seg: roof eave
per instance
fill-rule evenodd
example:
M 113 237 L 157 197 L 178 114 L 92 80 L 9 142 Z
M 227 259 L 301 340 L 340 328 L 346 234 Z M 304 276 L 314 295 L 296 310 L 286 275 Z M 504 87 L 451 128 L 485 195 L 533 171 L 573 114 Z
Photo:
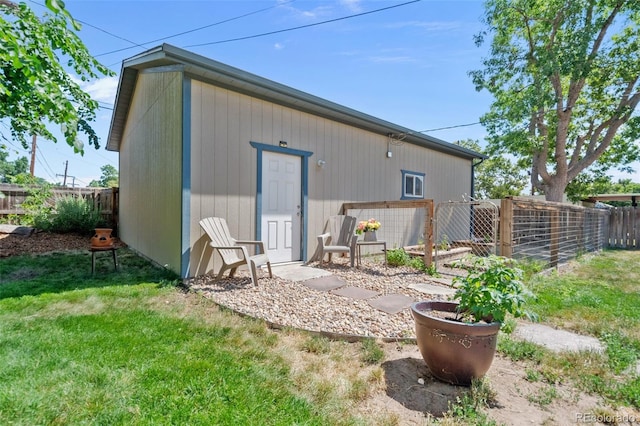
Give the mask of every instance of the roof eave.
M 186 74 L 232 90 L 307 112 L 336 121 L 351 125 L 386 136 L 391 135 L 400 136 L 406 142 L 465 158 L 472 160 L 476 158 L 487 158 L 482 154 L 420 133 L 298 90 L 179 48 L 167 44 L 163 44 L 124 61 L 107 145 L 108 150 L 118 151 L 138 71 L 143 69 L 182 63 Z

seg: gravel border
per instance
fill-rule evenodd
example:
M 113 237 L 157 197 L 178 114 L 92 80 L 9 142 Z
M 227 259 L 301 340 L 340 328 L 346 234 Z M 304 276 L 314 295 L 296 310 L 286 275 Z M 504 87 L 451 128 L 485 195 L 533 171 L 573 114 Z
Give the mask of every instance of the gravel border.
M 358 300 L 308 288 L 301 282 L 295 282 L 276 277 L 270 278 L 262 271 L 256 287 L 252 285 L 248 276 L 240 272 L 235 278 L 225 278 L 215 282 L 213 275 L 204 275 L 186 280 L 184 284 L 191 290 L 211 299 L 215 302 L 240 314 L 262 319 L 277 327 L 289 327 L 351 339 L 355 337 L 373 337 L 388 340 L 415 339 L 414 322 L 409 307 L 396 314 L 389 314 L 370 306 L 367 300 Z M 409 284 L 424 283 L 440 286 L 429 275 L 407 267 L 388 267 L 369 259 L 364 259 L 361 268 L 350 268 L 347 263 L 339 259 L 330 264 L 325 263 L 322 268 L 345 281 L 348 285 L 378 292 L 381 296 L 391 294 L 404 294 L 415 301 L 446 299 L 442 296 L 427 294 L 408 288 Z M 307 266 L 318 266 L 313 261 Z

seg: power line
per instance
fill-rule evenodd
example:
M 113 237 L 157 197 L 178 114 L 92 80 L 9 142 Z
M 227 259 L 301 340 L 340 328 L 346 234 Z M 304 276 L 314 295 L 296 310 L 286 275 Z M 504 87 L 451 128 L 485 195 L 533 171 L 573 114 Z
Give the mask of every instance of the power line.
M 423 133 L 436 131 L 450 129 L 464 127 L 466 127 L 481 124 L 480 122 L 476 122 L 472 123 L 464 124 L 450 126 L 437 128 L 424 130 L 418 131 L 418 133 Z
M 360 13 L 332 19 L 314 23 L 278 30 L 247 36 L 210 42 L 184 46 L 185 48 L 206 46 L 250 39 L 297 30 L 321 25 L 371 14 L 388 10 L 408 5 L 414 3 L 420 2 L 422 0 L 413 0 L 407 2 L 370 11 Z
M 173 38 L 198 31 L 208 28 L 226 23 L 256 14 L 293 2 L 297 0 L 289 0 L 289 1 L 278 3 L 276 5 L 249 12 L 245 14 L 230 18 L 225 19 L 214 23 L 188 30 L 168 36 L 156 39 L 142 43 L 144 45 L 154 43 L 156 42 Z M 144 47 L 132 42 L 135 46 L 126 47 L 103 53 L 94 56 L 96 57 L 103 56 L 131 49 L 137 47 Z
M 146 47 L 133 41 L 132 41 L 101 28 L 94 25 L 86 22 L 82 20 L 73 18 L 74 20 L 84 25 L 86 25 L 113 37 L 127 42 L 132 44 L 136 47 L 144 48 Z M 33 0 L 29 0 L 33 3 L 44 8 L 48 9 L 47 6 L 39 2 Z
M 53 182 L 57 179 L 54 177 L 55 173 L 55 171 L 54 173 L 43 155 L 42 151 L 38 145 L 36 148 L 40 155 L 36 156 L 36 161 L 42 166 L 45 172 Z

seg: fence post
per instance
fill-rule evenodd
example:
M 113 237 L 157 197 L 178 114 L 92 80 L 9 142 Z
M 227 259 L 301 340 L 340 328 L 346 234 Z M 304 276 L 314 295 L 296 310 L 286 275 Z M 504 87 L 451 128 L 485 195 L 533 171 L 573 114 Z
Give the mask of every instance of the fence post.
M 428 202 L 425 207 L 425 214 L 424 235 L 425 239 L 424 244 L 424 254 L 423 261 L 425 266 L 430 267 L 433 261 L 432 255 L 433 247 L 433 227 L 434 209 L 434 205 L 433 200 L 424 200 Z
M 557 208 L 553 208 L 550 213 L 550 267 L 557 267 L 558 263 L 559 245 L 559 211 Z
M 119 187 L 111 187 L 111 196 L 112 218 L 112 226 L 113 230 L 117 233 L 118 232 L 119 212 Z
M 500 223 L 500 255 L 505 257 L 512 258 L 513 222 L 513 200 L 511 197 L 507 197 L 501 200 L 501 204 L 499 217 Z

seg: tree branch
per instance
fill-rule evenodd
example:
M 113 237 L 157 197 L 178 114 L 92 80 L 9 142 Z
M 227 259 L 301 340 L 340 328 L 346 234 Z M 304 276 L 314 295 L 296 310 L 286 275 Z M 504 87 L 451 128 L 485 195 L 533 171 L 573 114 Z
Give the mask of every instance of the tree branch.
M 11 1 L 7 0 L 0 0 L 0 5 L 2 6 L 6 6 L 14 9 L 19 7 L 18 6 L 16 3 L 15 3 Z

